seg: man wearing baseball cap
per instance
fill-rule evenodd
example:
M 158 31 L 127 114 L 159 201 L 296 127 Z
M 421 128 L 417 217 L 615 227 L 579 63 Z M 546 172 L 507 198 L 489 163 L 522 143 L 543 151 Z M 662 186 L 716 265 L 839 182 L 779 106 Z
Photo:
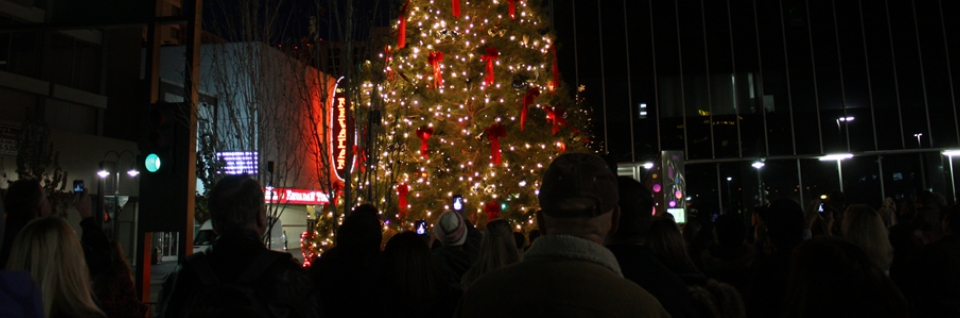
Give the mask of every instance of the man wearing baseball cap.
M 487 273 L 474 283 L 463 297 L 457 311 L 459 317 L 670 317 L 656 299 L 635 283 L 624 279 L 615 256 L 603 246 L 606 237 L 616 231 L 619 216 L 617 179 L 601 157 L 592 154 L 568 153 L 557 157 L 550 165 L 544 175 L 539 192 L 540 211 L 536 214 L 542 236 L 525 254 L 522 262 Z

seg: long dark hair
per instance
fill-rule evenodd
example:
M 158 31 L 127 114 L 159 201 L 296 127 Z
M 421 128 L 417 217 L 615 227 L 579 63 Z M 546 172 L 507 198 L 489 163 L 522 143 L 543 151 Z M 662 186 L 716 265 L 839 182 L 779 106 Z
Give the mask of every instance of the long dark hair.
M 444 285 L 440 277 L 439 271 L 434 263 L 430 249 L 417 233 L 408 231 L 393 236 L 387 244 L 383 252 L 382 272 L 385 285 L 386 298 L 393 300 L 396 305 L 400 306 L 401 316 L 412 315 L 425 315 L 433 311 L 442 295 Z
M 678 226 L 672 218 L 658 217 L 653 219 L 647 237 L 647 246 L 651 248 L 659 260 L 670 269 L 676 273 L 689 273 L 698 271 L 695 265 L 688 254 L 683 237 Z
M 893 282 L 865 252 L 855 245 L 841 239 L 829 237 L 822 237 L 801 243 L 793 252 L 787 293 L 788 299 L 786 317 L 908 317 L 908 306 L 904 297 Z

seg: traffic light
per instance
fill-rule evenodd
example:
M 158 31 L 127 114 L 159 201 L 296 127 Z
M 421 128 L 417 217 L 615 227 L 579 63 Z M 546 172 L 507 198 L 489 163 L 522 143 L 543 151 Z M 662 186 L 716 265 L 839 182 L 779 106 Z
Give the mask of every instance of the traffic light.
M 144 128 L 146 131 L 146 137 L 141 150 L 144 160 L 143 162 L 144 170 L 149 173 L 162 174 L 172 174 L 174 167 L 174 159 L 176 146 L 176 124 L 179 104 L 163 102 L 158 102 L 150 106 L 147 116 L 147 122 Z

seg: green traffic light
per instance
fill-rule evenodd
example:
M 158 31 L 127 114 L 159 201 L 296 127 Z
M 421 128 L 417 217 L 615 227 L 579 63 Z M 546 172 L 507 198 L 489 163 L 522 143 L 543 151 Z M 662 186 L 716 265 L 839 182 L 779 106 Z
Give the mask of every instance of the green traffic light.
M 150 172 L 157 172 L 161 166 L 161 162 L 159 157 L 155 154 L 152 153 L 148 155 L 147 156 L 145 160 L 145 168 Z

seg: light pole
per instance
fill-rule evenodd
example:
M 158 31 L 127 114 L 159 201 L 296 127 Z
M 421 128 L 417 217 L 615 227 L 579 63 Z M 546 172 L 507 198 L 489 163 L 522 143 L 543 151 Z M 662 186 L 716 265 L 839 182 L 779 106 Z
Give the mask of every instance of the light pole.
M 830 154 L 819 158 L 820 161 L 836 161 L 837 165 L 838 174 L 840 191 L 842 192 L 844 191 L 843 187 L 842 166 L 841 161 L 844 160 L 849 159 L 853 157 L 853 155 L 848 153 L 843 153 L 839 154 Z
M 755 168 L 757 171 L 758 182 L 758 186 L 760 198 L 760 204 L 762 207 L 765 203 L 765 195 L 763 185 L 762 186 L 761 170 L 765 165 L 766 164 L 762 161 L 755 161 L 751 166 Z
M 727 182 L 727 190 L 729 207 L 732 212 L 733 208 L 732 210 L 733 203 L 732 203 L 731 184 L 732 178 L 733 177 L 729 176 L 726 178 Z
M 953 201 L 955 204 L 957 201 L 957 191 L 956 187 L 954 170 L 953 163 L 953 157 L 960 156 L 960 150 L 948 150 L 941 153 L 947 157 L 949 162 L 950 172 L 950 176 Z
M 120 212 L 120 170 L 122 158 L 125 154 L 129 154 L 131 158 L 130 165 L 130 169 L 126 171 L 129 177 L 134 178 L 138 176 L 139 172 L 136 168 L 136 156 L 131 150 L 124 150 L 120 152 L 111 150 L 104 154 L 103 158 L 99 164 L 99 170 L 97 174 L 100 178 L 101 182 L 108 177 L 111 173 L 105 169 L 104 165 L 106 160 L 112 153 L 117 157 L 116 172 L 116 177 L 114 197 L 115 201 L 114 208 L 114 219 L 118 219 Z M 114 224 L 112 232 L 113 239 L 116 240 L 118 233 L 116 226 Z M 97 223 L 102 225 L 103 219 L 101 215 L 97 215 Z M 101 193 L 101 202 L 105 202 L 105 196 Z M 102 212 L 102 208 L 98 210 Z
M 921 142 L 921 138 L 923 134 L 922 133 L 919 133 L 912 135 L 917 138 L 918 142 L 918 148 L 922 148 Z

